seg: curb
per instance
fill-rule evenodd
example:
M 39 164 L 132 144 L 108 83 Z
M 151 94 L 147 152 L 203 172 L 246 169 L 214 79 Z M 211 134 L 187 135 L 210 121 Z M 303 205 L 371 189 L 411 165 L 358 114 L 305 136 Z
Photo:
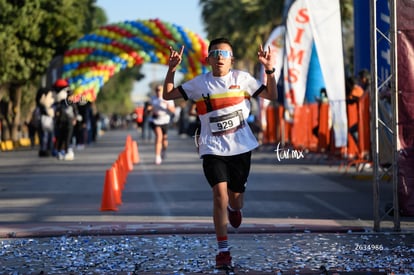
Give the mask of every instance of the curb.
M 211 223 L 163 222 L 155 222 L 133 223 L 130 222 L 104 223 L 93 222 L 95 223 L 49 223 L 27 224 L 15 224 L 3 225 L 0 230 L 0 238 L 27 238 L 46 237 L 69 236 L 99 236 L 132 235 L 164 235 L 173 234 L 177 235 L 198 234 L 214 234 L 214 229 Z M 370 230 L 360 226 L 342 226 L 320 225 L 292 225 L 256 224 L 244 224 L 244 226 L 237 229 L 229 228 L 229 234 L 273 234 L 296 233 L 365 233 Z

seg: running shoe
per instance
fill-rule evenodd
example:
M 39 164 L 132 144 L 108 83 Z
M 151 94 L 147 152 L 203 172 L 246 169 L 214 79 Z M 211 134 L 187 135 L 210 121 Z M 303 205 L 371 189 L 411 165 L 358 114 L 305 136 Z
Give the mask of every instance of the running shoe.
M 58 160 L 64 160 L 65 158 L 65 151 L 59 151 L 57 156 Z
M 242 215 L 241 210 L 232 211 L 228 208 L 227 207 L 228 215 L 229 222 L 233 228 L 237 228 L 241 225 L 242 219 Z
M 156 165 L 160 165 L 162 163 L 162 159 L 161 156 L 156 156 L 155 159 L 155 163 Z
M 227 252 L 220 252 L 220 253 L 216 255 L 216 264 L 215 268 L 218 269 L 226 269 L 231 268 L 231 262 L 232 258 L 230 255 L 230 251 L 225 251 Z
M 64 160 L 74 160 L 74 153 L 72 149 L 71 148 L 67 150 L 69 151 L 64 155 Z

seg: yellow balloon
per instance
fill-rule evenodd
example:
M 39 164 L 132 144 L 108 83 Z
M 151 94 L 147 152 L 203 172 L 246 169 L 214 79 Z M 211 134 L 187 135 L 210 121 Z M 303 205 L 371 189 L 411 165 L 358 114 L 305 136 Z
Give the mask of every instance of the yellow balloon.
M 157 58 L 162 58 L 162 56 L 161 52 L 157 51 L 156 50 L 155 54 Z
M 81 71 L 79 70 L 75 70 L 72 74 L 73 76 L 77 76 L 81 74 Z
M 75 89 L 74 94 L 80 94 L 81 92 L 81 87 L 77 87 L 79 88 Z
M 106 71 L 103 75 L 104 84 L 105 83 L 109 80 L 110 77 L 109 72 Z
M 155 35 L 155 36 L 160 37 L 161 36 L 161 32 L 155 25 L 153 31 Z
M 101 35 L 107 37 L 109 37 L 109 33 L 106 29 L 102 29 L 101 31 Z
M 161 64 L 165 64 L 166 59 L 165 58 L 163 54 L 161 52 L 157 51 L 158 52 L 155 52 L 156 57 L 159 59 L 159 63 Z
M 106 45 L 106 51 L 114 53 L 114 49 L 112 45 Z
M 194 44 L 193 42 L 193 48 L 197 53 L 201 55 L 201 46 L 198 42 L 197 40 Z
M 115 39 L 116 37 L 114 33 L 110 31 L 107 31 L 109 39 L 110 38 L 111 39 Z
M 109 47 L 110 51 L 116 54 L 118 54 L 117 48 L 111 45 L 109 45 Z
M 124 53 L 122 53 L 119 55 L 122 59 L 127 60 L 128 60 L 129 55 L 128 54 L 123 52 Z
M 143 21 L 145 22 L 141 22 L 152 31 L 154 28 L 154 23 L 149 21 Z
M 73 62 L 80 62 L 84 60 L 83 56 L 81 55 L 76 55 L 72 57 Z

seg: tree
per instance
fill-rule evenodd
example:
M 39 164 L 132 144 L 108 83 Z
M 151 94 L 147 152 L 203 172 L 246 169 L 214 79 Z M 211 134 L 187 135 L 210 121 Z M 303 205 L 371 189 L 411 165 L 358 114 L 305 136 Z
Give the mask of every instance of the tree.
M 208 39 L 219 37 L 226 37 L 230 39 L 234 45 L 234 53 L 236 60 L 240 60 L 235 64 L 235 68 L 244 66 L 249 72 L 254 73 L 254 62 L 256 59 L 257 48 L 259 44 L 265 42 L 274 28 L 282 23 L 284 8 L 284 1 L 262 0 L 241 0 L 237 1 L 229 0 L 199 0 L 202 10 L 202 17 L 205 25 L 205 29 L 208 34 Z M 344 41 L 352 41 L 352 30 L 353 0 L 340 0 L 341 13 L 344 30 L 344 35 L 348 38 Z M 348 53 L 352 51 L 351 42 L 345 45 Z
M 71 42 L 79 38 L 85 31 L 96 23 L 92 18 L 95 10 L 94 4 L 96 0 L 64 0 L 58 1 L 40 0 L 22 1 L 0 0 L 0 49 L 0 93 L 1 111 L 0 115 L 1 125 L 6 126 L 2 130 L 2 140 L 10 138 L 17 143 L 18 137 L 18 129 L 20 122 L 20 103 L 26 87 L 32 87 L 27 90 L 33 92 L 33 87 L 37 87 L 50 61 L 55 56 L 63 54 Z
M 200 0 L 199 3 L 202 7 L 202 17 L 210 40 L 217 37 L 228 37 L 234 46 L 234 57 L 239 61 L 235 66 L 240 67 L 244 66 L 249 72 L 254 73 L 254 69 L 256 57 L 259 44 L 264 44 L 273 29 L 282 22 L 283 1 L 263 0 L 242 0 L 238 1 L 226 0 Z M 225 22 L 222 21 L 225 17 Z
M 340 0 L 341 15 L 343 34 L 343 41 L 344 51 L 345 59 L 344 57 L 345 66 L 349 72 L 353 72 L 353 61 L 354 41 L 353 12 L 354 8 L 353 7 L 353 0 Z

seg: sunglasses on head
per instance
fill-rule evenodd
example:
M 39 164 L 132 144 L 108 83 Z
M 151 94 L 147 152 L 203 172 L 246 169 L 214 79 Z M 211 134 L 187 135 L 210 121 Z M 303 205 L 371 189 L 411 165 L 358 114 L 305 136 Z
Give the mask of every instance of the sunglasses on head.
M 229 58 L 233 56 L 231 51 L 227 50 L 223 50 L 215 49 L 217 50 L 213 50 L 209 51 L 208 56 L 211 57 L 218 58 L 220 54 L 223 58 Z

